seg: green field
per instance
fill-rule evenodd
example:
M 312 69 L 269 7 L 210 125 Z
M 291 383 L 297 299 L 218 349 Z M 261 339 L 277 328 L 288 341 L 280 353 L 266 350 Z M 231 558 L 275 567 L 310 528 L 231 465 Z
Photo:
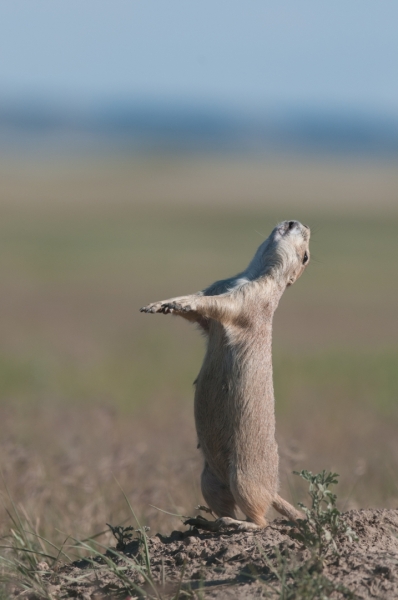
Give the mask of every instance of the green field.
M 58 530 L 81 537 L 105 529 L 105 522 L 121 523 L 128 513 L 116 477 L 140 515 L 154 529 L 169 530 L 180 522 L 155 511 L 149 504 L 190 515 L 201 498 L 198 485 L 200 468 L 192 417 L 192 384 L 200 366 L 205 342 L 194 328 L 170 316 L 139 314 L 139 307 L 151 301 L 199 290 L 216 279 L 231 275 L 244 268 L 261 242 L 278 220 L 296 218 L 312 227 L 311 262 L 304 275 L 283 297 L 274 322 L 274 356 L 278 436 L 282 454 L 281 479 L 283 494 L 291 500 L 301 496 L 290 473 L 294 469 L 333 469 L 341 474 L 340 497 L 346 506 L 398 506 L 398 276 L 398 181 L 395 165 L 228 161 L 158 159 L 135 161 L 125 159 L 106 163 L 9 165 L 2 170 L 3 185 L 0 194 L 0 401 L 3 476 L 12 498 L 27 510 L 34 526 L 53 539 L 61 539 Z

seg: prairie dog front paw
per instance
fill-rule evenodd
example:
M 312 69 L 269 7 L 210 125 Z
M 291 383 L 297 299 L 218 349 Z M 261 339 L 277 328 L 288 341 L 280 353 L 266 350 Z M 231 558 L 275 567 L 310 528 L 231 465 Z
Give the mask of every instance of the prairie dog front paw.
M 140 309 L 140 312 L 151 313 L 161 313 L 165 314 L 174 313 L 185 313 L 194 310 L 192 306 L 192 301 L 188 298 L 174 298 L 176 299 L 171 299 L 152 303 Z
M 140 312 L 151 313 L 162 313 L 166 314 L 172 311 L 167 307 L 167 302 L 159 301 L 160 302 L 155 302 L 141 308 L 140 307 Z
M 187 304 L 185 304 L 179 301 L 175 301 L 171 302 L 165 303 L 162 306 L 163 309 L 172 312 L 191 312 L 193 309 L 191 305 L 191 303 Z

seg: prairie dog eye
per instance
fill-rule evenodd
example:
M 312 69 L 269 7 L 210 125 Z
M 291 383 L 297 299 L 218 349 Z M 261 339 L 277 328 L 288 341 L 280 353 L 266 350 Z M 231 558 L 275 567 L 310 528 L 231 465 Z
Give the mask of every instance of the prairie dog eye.
M 306 264 L 307 263 L 309 258 L 307 252 L 305 252 L 304 255 L 303 260 L 303 264 Z

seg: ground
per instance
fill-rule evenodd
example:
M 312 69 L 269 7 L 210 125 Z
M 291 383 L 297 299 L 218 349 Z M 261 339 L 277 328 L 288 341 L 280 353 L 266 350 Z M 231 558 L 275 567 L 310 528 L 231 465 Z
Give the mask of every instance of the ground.
M 344 521 L 349 524 L 358 537 L 358 541 L 351 541 L 344 536 L 337 539 L 338 554 L 328 551 L 323 568 L 312 565 L 309 570 L 310 581 L 305 582 L 306 595 L 301 595 L 292 577 L 287 577 L 285 596 L 280 595 L 281 585 L 277 575 L 282 576 L 284 564 L 294 573 L 307 562 L 311 554 L 293 537 L 295 529 L 283 520 L 275 520 L 264 530 L 251 533 L 206 533 L 193 529 L 174 531 L 168 536 L 157 535 L 147 538 L 154 589 L 148 584 L 142 574 L 131 565 L 124 573 L 125 581 L 111 571 L 108 563 L 97 557 L 94 562 L 81 560 L 60 567 L 57 571 L 51 570 L 45 562 L 39 564 L 42 579 L 46 581 L 54 598 L 130 598 L 146 596 L 168 598 L 178 597 L 178 589 L 181 597 L 226 599 L 277 598 L 358 598 L 363 599 L 380 598 L 398 598 L 398 510 L 368 510 L 350 510 L 344 514 Z M 143 543 L 136 539 L 127 545 L 116 557 L 111 551 L 107 553 L 121 567 L 124 563 L 123 556 L 140 564 L 143 560 Z M 311 595 L 309 586 L 322 586 L 326 595 Z M 143 590 L 140 596 L 138 588 Z

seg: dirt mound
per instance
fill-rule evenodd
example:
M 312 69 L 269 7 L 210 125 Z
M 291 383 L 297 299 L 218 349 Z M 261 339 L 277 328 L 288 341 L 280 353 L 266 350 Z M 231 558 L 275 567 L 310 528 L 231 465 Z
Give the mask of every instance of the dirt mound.
M 206 533 L 193 529 L 183 532 L 174 530 L 168 538 L 161 535 L 146 538 L 148 553 L 145 552 L 145 542 L 142 538 L 134 539 L 118 552 L 109 549 L 104 555 L 62 566 L 57 572 L 47 570 L 43 563 L 41 577 L 47 580 L 51 596 L 58 598 L 131 598 L 135 597 L 245 599 L 265 597 L 290 599 L 313 598 L 398 598 L 398 510 L 355 510 L 344 513 L 343 518 L 359 539 L 352 541 L 344 535 L 336 539 L 336 549 L 328 551 L 322 560 L 317 561 L 313 553 L 295 538 L 295 529 L 284 520 L 273 521 L 265 530 L 251 533 L 234 532 Z M 149 571 L 148 556 L 150 557 L 150 579 L 145 574 Z

